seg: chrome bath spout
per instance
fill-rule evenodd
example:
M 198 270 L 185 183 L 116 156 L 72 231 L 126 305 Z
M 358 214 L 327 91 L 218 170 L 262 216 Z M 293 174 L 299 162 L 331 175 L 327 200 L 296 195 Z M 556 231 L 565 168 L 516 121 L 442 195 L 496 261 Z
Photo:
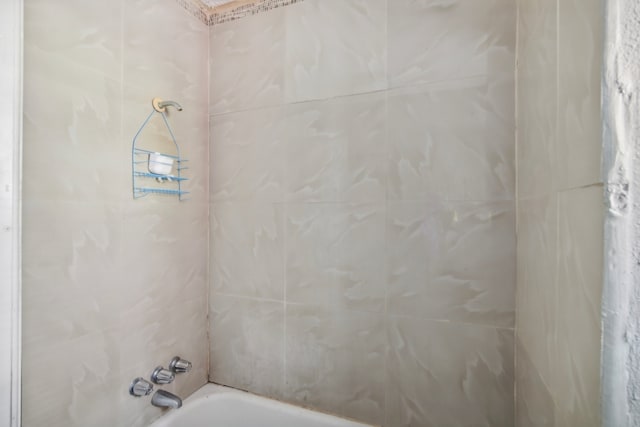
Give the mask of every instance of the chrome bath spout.
M 152 405 L 157 407 L 164 408 L 169 408 L 176 409 L 182 407 L 182 400 L 177 396 L 171 393 L 164 390 L 159 390 L 154 393 L 151 401 Z

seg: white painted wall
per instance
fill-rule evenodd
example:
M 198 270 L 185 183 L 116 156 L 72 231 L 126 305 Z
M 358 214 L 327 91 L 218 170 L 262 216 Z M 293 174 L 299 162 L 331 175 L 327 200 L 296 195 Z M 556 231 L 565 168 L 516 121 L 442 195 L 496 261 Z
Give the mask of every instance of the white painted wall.
M 0 238 L 0 426 L 19 426 L 19 350 L 20 346 L 19 329 L 19 253 L 19 226 L 20 222 L 19 205 L 20 183 L 19 175 L 21 120 L 21 98 L 22 0 L 12 0 L 0 2 Z

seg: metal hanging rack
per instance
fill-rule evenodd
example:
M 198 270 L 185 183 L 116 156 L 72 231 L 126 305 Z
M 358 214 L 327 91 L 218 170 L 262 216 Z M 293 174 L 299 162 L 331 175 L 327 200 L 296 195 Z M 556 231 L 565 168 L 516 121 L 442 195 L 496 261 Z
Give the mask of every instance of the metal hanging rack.
M 189 193 L 183 190 L 182 183 L 188 179 L 181 175 L 184 170 L 189 168 L 183 165 L 187 160 L 180 157 L 180 149 L 165 113 L 168 107 L 173 107 L 182 112 L 182 106 L 174 101 L 164 101 L 159 98 L 152 99 L 153 109 L 134 136 L 132 144 L 132 180 L 133 198 L 140 198 L 150 194 L 177 195 L 180 200 L 184 200 L 183 196 Z M 160 114 L 172 140 L 177 154 L 168 154 L 146 149 L 138 148 L 137 144 L 142 131 L 156 114 Z

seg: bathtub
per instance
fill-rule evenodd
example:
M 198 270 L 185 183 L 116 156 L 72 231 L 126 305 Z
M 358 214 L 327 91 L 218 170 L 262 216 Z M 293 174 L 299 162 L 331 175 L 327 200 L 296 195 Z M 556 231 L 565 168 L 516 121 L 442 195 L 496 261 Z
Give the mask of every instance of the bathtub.
M 212 384 L 207 384 L 184 401 L 183 408 L 172 410 L 155 422 L 149 427 L 371 427 L 371 426 L 316 412 L 270 399 L 260 397 L 244 392 Z

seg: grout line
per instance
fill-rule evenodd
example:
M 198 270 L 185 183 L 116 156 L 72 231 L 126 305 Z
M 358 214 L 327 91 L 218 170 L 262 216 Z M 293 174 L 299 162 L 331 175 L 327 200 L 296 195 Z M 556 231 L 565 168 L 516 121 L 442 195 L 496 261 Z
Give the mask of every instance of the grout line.
M 288 277 L 287 273 L 288 249 L 288 235 L 286 230 L 287 220 L 287 205 L 283 203 L 281 207 L 282 211 L 282 222 L 283 244 L 283 261 L 282 265 L 283 273 L 283 347 L 283 372 L 282 397 L 284 398 L 287 386 L 287 354 L 286 350 L 287 338 L 287 283 Z
M 469 76 L 456 78 L 435 80 L 409 84 L 400 86 L 375 89 L 359 92 L 348 93 L 325 97 L 326 98 L 312 98 L 293 101 L 285 101 L 278 103 L 254 107 L 243 108 L 215 113 L 209 112 L 210 117 L 218 117 L 240 113 L 281 108 L 287 106 L 291 106 L 305 104 L 329 102 L 376 95 L 377 94 L 394 95 L 408 92 L 412 89 L 416 89 L 416 91 L 426 91 L 431 87 L 449 83 L 458 83 L 477 80 L 477 79 L 491 76 L 488 74 L 478 74 Z

